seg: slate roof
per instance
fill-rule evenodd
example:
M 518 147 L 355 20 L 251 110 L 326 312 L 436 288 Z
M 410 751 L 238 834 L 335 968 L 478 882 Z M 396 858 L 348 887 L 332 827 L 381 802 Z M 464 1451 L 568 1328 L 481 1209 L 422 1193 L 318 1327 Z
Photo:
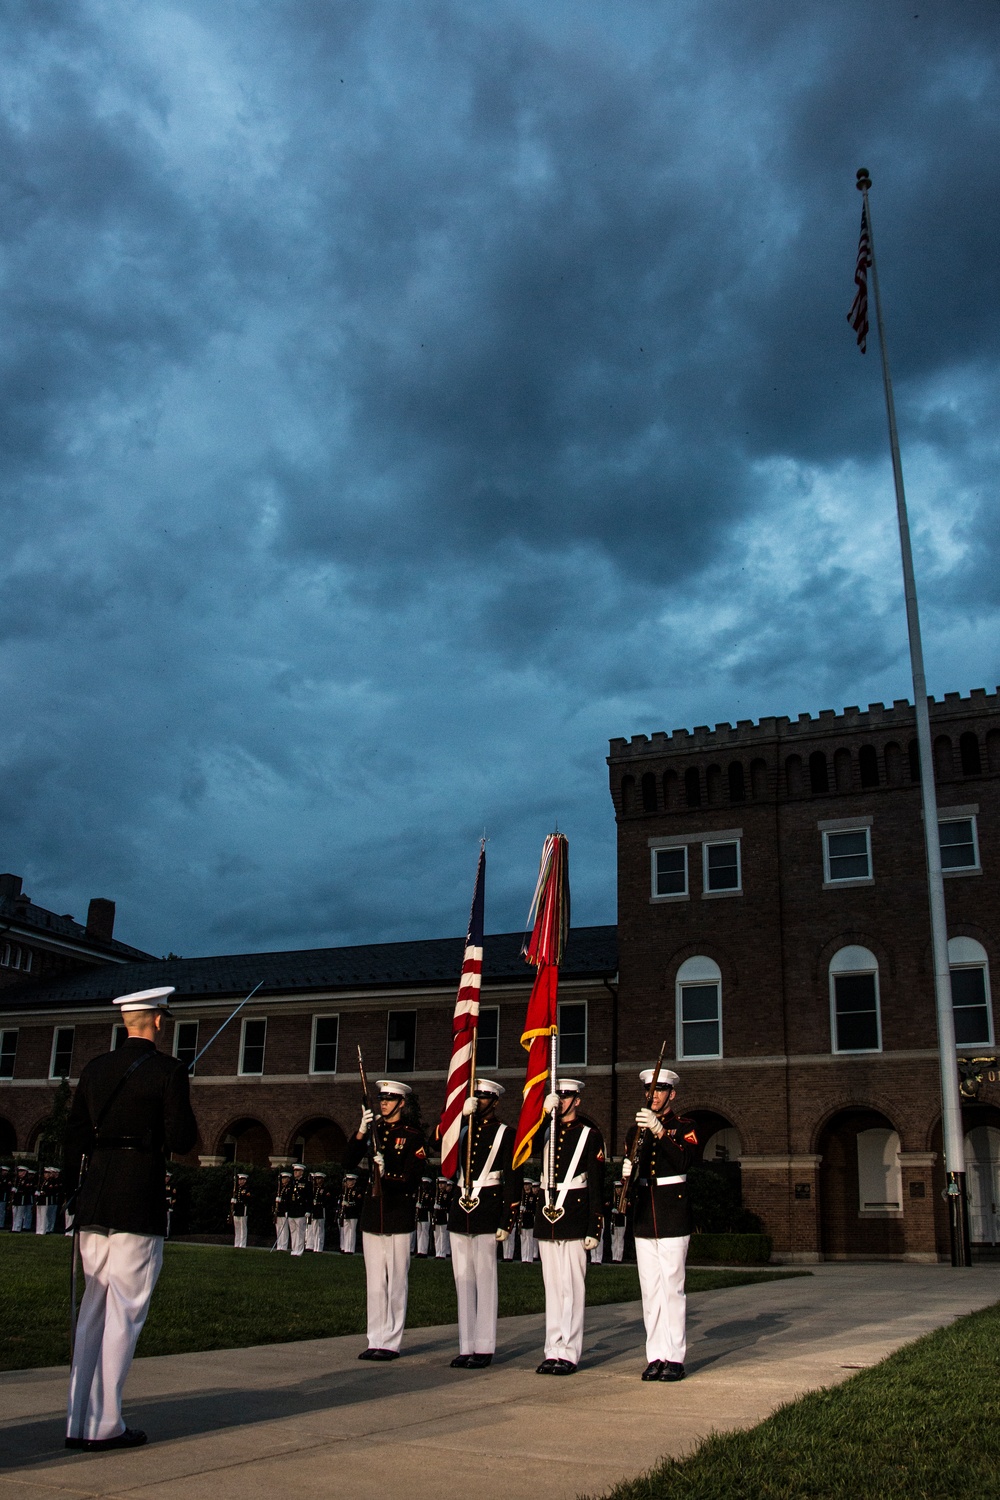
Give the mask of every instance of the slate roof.
M 35 904 L 23 896 L 13 897 L 0 895 L 0 934 L 8 922 L 15 923 L 22 927 L 36 929 L 41 936 L 49 935 L 68 939 L 98 954 L 102 952 L 140 961 L 154 960 L 154 956 L 114 939 L 100 938 L 89 932 L 84 924 L 77 922 L 70 916 L 56 914 Z
M 241 997 L 263 980 L 260 997 L 276 994 L 291 995 L 322 991 L 457 986 L 464 946 L 464 937 L 331 948 L 107 965 L 52 981 L 36 981 L 0 990 L 0 1012 L 26 1011 L 89 1005 L 112 1000 L 115 996 L 155 986 L 174 985 L 178 998 Z M 599 978 L 617 973 L 617 927 L 610 925 L 572 929 L 560 973 L 565 978 Z M 533 972 L 521 956 L 522 932 L 485 936 L 484 982 L 529 981 Z

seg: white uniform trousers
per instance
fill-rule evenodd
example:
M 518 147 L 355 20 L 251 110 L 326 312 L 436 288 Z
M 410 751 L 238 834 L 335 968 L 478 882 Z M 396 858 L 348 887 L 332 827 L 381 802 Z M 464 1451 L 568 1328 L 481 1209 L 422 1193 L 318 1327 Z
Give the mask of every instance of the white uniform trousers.
M 646 1356 L 648 1361 L 660 1360 L 683 1364 L 686 1351 L 686 1322 L 685 1265 L 689 1242 L 689 1236 L 668 1237 L 657 1239 L 636 1236 L 636 1254 L 646 1334 Z
M 281 1216 L 275 1220 L 276 1242 L 275 1248 L 279 1251 L 285 1251 L 289 1249 L 290 1239 L 289 1220 L 287 1216 Z
M 597 1246 L 590 1251 L 590 1260 L 592 1264 L 600 1264 L 603 1262 L 604 1244 L 603 1236 L 599 1237 Z
M 367 1288 L 367 1332 L 369 1348 L 398 1351 L 402 1340 L 406 1314 L 410 1255 L 409 1234 L 381 1235 L 364 1232 L 362 1236 Z
M 452 1263 L 457 1295 L 460 1355 L 495 1353 L 498 1303 L 497 1243 L 494 1233 L 472 1235 L 457 1233 L 450 1237 Z
M 234 1235 L 234 1248 L 247 1248 L 248 1223 L 248 1215 L 242 1215 L 238 1216 L 234 1215 L 233 1219 Z
M 346 1218 L 340 1228 L 340 1248 L 341 1252 L 349 1254 L 355 1253 L 358 1224 L 358 1218 Z
M 450 1231 L 446 1224 L 434 1225 L 434 1238 L 435 1254 L 437 1258 L 447 1258 L 450 1253 Z
M 416 1251 L 418 1255 L 427 1256 L 429 1252 L 430 1244 L 430 1236 L 431 1226 L 429 1221 L 422 1221 L 417 1223 L 416 1228 Z
M 620 1263 L 623 1259 L 624 1252 L 626 1231 L 625 1226 L 613 1226 L 611 1230 L 611 1245 L 612 1261 Z
M 579 1363 L 582 1352 L 585 1310 L 585 1286 L 587 1255 L 582 1240 L 551 1241 L 543 1240 L 538 1242 L 544 1282 L 546 1327 L 544 1353 L 546 1358 L 567 1360 L 574 1365 Z
M 162 1263 L 164 1238 L 117 1232 L 105 1234 L 83 1231 L 78 1237 L 86 1285 L 78 1316 L 67 1409 L 67 1436 L 98 1440 L 118 1436 L 125 1428 L 121 1410 L 122 1391 Z
M 304 1253 L 306 1224 L 305 1216 L 293 1217 L 289 1216 L 288 1223 L 290 1239 L 291 1256 L 300 1256 Z
M 323 1252 L 325 1248 L 326 1225 L 325 1218 L 312 1220 L 306 1227 L 305 1236 L 306 1249 L 318 1253 Z
M 521 1259 L 523 1263 L 533 1263 L 536 1258 L 536 1245 L 534 1229 L 521 1229 L 520 1234 Z
M 32 1205 L 13 1205 L 12 1210 L 12 1232 L 30 1232 L 32 1225 Z
M 35 1229 L 36 1234 L 46 1234 L 54 1232 L 57 1213 L 57 1205 L 40 1205 L 36 1208 Z
M 516 1246 L 516 1232 L 512 1230 L 502 1245 L 502 1253 L 504 1261 L 509 1261 L 513 1260 Z

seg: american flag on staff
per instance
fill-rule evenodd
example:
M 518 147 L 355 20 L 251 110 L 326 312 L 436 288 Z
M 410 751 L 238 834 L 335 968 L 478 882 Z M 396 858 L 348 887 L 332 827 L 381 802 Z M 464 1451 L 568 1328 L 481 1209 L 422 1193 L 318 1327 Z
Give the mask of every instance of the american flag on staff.
M 528 962 L 537 966 L 538 971 L 529 1001 L 520 1045 L 529 1053 L 521 1110 L 514 1143 L 513 1164 L 518 1168 L 530 1157 L 534 1138 L 544 1119 L 543 1105 L 549 1079 L 551 1038 L 558 1032 L 558 974 L 569 929 L 570 913 L 568 870 L 568 842 L 563 834 L 548 835 L 544 843 L 539 873 L 529 918 L 532 929 L 522 952 Z
M 478 1025 L 483 953 L 485 874 L 485 841 L 481 846 L 462 968 L 453 1020 L 453 1044 L 446 1089 L 446 1099 L 440 1124 L 441 1176 L 453 1176 L 457 1170 L 463 1104 L 469 1093 L 473 1051 Z
M 872 263 L 869 230 L 867 218 L 867 207 L 863 204 L 858 255 L 854 279 L 857 287 L 857 291 L 847 319 L 857 335 L 857 342 L 861 352 L 866 353 L 867 334 L 869 330 L 868 315 L 868 285 L 867 272 Z

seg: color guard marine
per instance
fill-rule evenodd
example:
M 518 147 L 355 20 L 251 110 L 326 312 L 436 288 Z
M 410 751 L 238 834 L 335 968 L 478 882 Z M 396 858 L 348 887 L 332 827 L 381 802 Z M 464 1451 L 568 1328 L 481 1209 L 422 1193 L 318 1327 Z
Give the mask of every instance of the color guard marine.
M 536 1244 L 535 1235 L 536 1215 L 538 1211 L 538 1193 L 539 1185 L 537 1180 L 525 1178 L 523 1196 L 518 1218 L 521 1259 L 522 1263 L 533 1263 L 536 1258 Z
M 452 1198 L 454 1193 L 454 1183 L 450 1178 L 439 1176 L 436 1183 L 431 1213 L 435 1258 L 448 1258 L 450 1254 L 450 1233 L 448 1225 Z
M 312 1204 L 312 1191 L 303 1163 L 294 1163 L 293 1168 L 293 1176 L 287 1200 L 287 1216 L 291 1257 L 302 1257 L 306 1246 L 306 1227 L 311 1214 Z
M 660 1070 L 654 1089 L 654 1069 L 645 1069 L 638 1075 L 647 1093 L 647 1104 L 639 1109 L 627 1136 L 623 1177 L 630 1184 L 633 1213 L 633 1228 L 645 1326 L 647 1366 L 641 1379 L 672 1382 L 685 1378 L 686 1340 L 685 1266 L 692 1225 L 686 1174 L 697 1158 L 697 1137 L 693 1121 L 676 1115 L 671 1107 L 680 1078 L 672 1070 Z
M 249 1208 L 252 1200 L 248 1184 L 249 1177 L 247 1172 L 243 1171 L 236 1174 L 230 1202 L 230 1217 L 234 1232 L 234 1248 L 246 1248 L 248 1241 L 248 1226 Z
M 290 1244 L 289 1214 L 292 1203 L 292 1173 L 290 1169 L 284 1168 L 279 1171 L 273 1211 L 275 1226 L 275 1249 L 279 1251 L 288 1251 Z
M 558 1079 L 555 1093 L 544 1100 L 547 1119 L 542 1158 L 540 1212 L 536 1215 L 535 1234 L 542 1265 L 546 1307 L 545 1356 L 536 1373 L 566 1376 L 575 1372 L 581 1358 L 584 1327 L 587 1254 L 597 1244 L 602 1231 L 603 1189 L 605 1155 L 603 1141 L 597 1126 L 578 1113 L 584 1083 L 571 1079 Z M 551 1110 L 556 1110 L 554 1143 L 552 1139 Z
M 422 1131 L 403 1121 L 404 1104 L 411 1091 L 409 1085 L 393 1080 L 377 1081 L 379 1118 L 365 1105 L 357 1132 L 347 1143 L 343 1163 L 346 1172 L 355 1172 L 367 1154 L 372 1172 L 362 1204 L 360 1220 L 366 1271 L 368 1347 L 358 1358 L 376 1361 L 395 1360 L 399 1355 L 406 1315 L 411 1234 L 415 1228 L 417 1195 L 426 1164 L 426 1151 Z
M 331 1194 L 326 1184 L 326 1174 L 319 1169 L 308 1174 L 311 1193 L 311 1205 L 307 1216 L 306 1231 L 306 1249 L 315 1253 L 322 1253 L 325 1249 L 327 1218 L 327 1211 L 331 1201 Z
M 428 1175 L 424 1175 L 418 1192 L 415 1235 L 415 1252 L 418 1258 L 427 1258 L 430 1251 L 431 1227 L 431 1216 L 434 1199 L 434 1178 Z
M 459 1353 L 452 1361 L 452 1368 L 483 1368 L 491 1363 L 495 1351 L 498 1299 L 497 1244 L 507 1242 L 515 1226 L 522 1193 L 522 1172 L 512 1166 L 514 1130 L 497 1120 L 496 1106 L 505 1089 L 494 1081 L 477 1078 L 473 1095 L 463 1103 L 465 1122 L 458 1141 L 459 1178 L 452 1191 L 448 1223 L 453 1269 L 458 1301 Z

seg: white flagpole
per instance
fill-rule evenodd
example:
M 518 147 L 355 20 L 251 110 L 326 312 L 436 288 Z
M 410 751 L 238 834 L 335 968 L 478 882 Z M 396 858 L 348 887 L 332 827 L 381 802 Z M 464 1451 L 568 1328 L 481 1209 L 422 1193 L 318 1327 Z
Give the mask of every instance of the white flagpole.
M 891 379 L 888 361 L 868 194 L 872 182 L 866 169 L 858 170 L 856 187 L 862 192 L 869 238 L 872 279 L 888 422 L 900 542 L 919 755 L 932 942 L 941 1083 L 943 1139 L 952 1265 L 958 1267 L 970 1265 L 964 1149 L 950 974 L 945 899 L 940 850 L 937 803 L 926 683 L 911 545 Z

